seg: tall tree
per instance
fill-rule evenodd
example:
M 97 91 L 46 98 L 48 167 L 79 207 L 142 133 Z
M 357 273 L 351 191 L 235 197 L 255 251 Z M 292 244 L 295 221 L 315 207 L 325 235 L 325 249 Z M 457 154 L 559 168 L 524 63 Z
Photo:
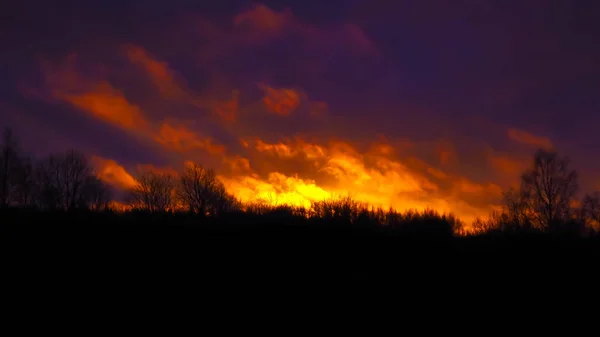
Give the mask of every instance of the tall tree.
M 521 185 L 518 197 L 512 208 L 508 205 L 510 214 L 513 218 L 517 217 L 524 220 L 529 221 L 542 228 L 552 230 L 568 221 L 572 215 L 572 202 L 578 189 L 578 173 L 570 168 L 568 158 L 559 156 L 556 151 L 539 149 L 535 155 L 532 167 L 522 174 Z M 515 201 L 514 197 L 507 200 Z
M 93 169 L 89 164 L 86 157 L 82 154 L 73 150 L 70 150 L 65 153 L 56 155 L 52 155 L 38 163 L 36 170 L 36 177 L 39 193 L 38 202 L 42 207 L 52 209 L 73 210 L 79 208 L 85 208 L 89 207 L 93 196 L 96 192 L 93 190 L 99 187 L 95 179 L 95 173 Z
M 112 192 L 108 185 L 95 176 L 88 176 L 85 182 L 83 192 L 85 196 L 83 200 L 85 204 L 83 206 L 95 211 L 108 210 L 112 195 Z
M 178 188 L 178 196 L 187 208 L 191 211 L 201 215 L 216 215 L 222 212 L 230 210 L 233 206 L 234 198 L 227 193 L 224 185 L 217 177 L 214 171 L 210 169 L 206 169 L 198 164 L 192 164 L 187 167 L 181 175 L 180 182 Z
M 151 212 L 164 212 L 172 209 L 174 205 L 173 197 L 175 186 L 175 179 L 174 175 L 167 173 L 159 173 L 148 170 L 146 171 L 141 171 L 136 180 L 136 183 L 130 192 L 130 200 L 132 207 Z
M 2 137 L 2 141 L 0 145 L 0 207 L 5 207 L 9 205 L 14 192 L 14 185 L 15 173 L 18 169 L 19 163 L 19 156 L 18 141 L 11 129 L 6 128 L 4 131 Z
M 504 212 L 500 215 L 492 216 L 491 218 L 496 223 L 496 227 L 503 230 L 530 230 L 534 225 L 535 215 L 534 211 L 531 207 L 530 193 L 525 189 L 516 190 L 513 187 L 503 194 Z
M 16 204 L 23 207 L 29 207 L 33 205 L 37 194 L 33 163 L 31 157 L 22 157 L 19 161 L 18 169 L 16 171 L 13 178 L 14 190 L 14 195 L 13 199 Z

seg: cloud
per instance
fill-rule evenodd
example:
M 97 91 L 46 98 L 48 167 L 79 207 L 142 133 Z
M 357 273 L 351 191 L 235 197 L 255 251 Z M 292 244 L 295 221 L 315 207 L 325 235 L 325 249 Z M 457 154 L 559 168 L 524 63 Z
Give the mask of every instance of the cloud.
M 124 45 L 123 47 L 128 57 L 129 61 L 137 65 L 140 65 L 147 74 L 163 96 L 174 99 L 190 99 L 187 92 L 175 81 L 173 72 L 169 67 L 167 63 L 159 61 L 154 58 L 142 47 L 134 45 Z
M 151 144 L 153 150 L 168 159 L 167 165 L 140 158 L 134 153 L 125 159 L 111 156 L 109 152 L 102 152 L 104 157 L 93 157 L 99 176 L 105 181 L 122 189 L 130 187 L 136 179 L 124 168 L 174 171 L 190 160 L 215 169 L 229 191 L 244 200 L 262 199 L 305 206 L 324 198 L 349 195 L 374 206 L 393 207 L 399 210 L 433 208 L 443 212 L 455 212 L 467 222 L 478 216 L 484 216 L 498 205 L 501 189 L 517 179 L 521 158 L 513 153 L 489 150 L 474 139 L 466 145 L 450 131 L 452 126 L 430 121 L 427 126 L 436 136 L 426 135 L 410 117 L 394 119 L 397 106 L 385 102 L 354 117 L 340 104 L 358 101 L 378 101 L 380 96 L 357 89 L 348 97 L 348 91 L 336 99 L 317 89 L 324 82 L 323 71 L 363 60 L 377 52 L 375 44 L 359 26 L 340 22 L 327 25 L 305 23 L 290 10 L 276 11 L 263 5 L 258 5 L 222 23 L 203 21 L 201 25 L 210 29 L 182 33 L 181 38 L 165 27 L 165 33 L 146 43 L 134 42 L 112 45 L 103 56 L 86 55 L 72 56 L 62 63 L 43 62 L 44 92 L 55 101 L 66 103 L 76 111 L 126 134 L 136 135 L 135 141 Z M 541 138 L 509 130 L 510 139 L 532 143 Z M 416 115 L 429 116 L 409 105 L 401 105 L 403 116 Z M 152 44 L 163 38 L 174 44 L 167 50 Z M 332 73 L 332 79 L 344 84 L 348 75 Z M 385 116 L 375 120 L 374 112 L 386 111 Z M 101 66 L 106 70 L 96 73 L 88 69 Z M 337 85 L 334 89 L 347 89 L 345 85 Z
M 378 51 L 374 42 L 362 28 L 352 23 L 340 23 L 325 25 L 317 25 L 305 22 L 294 14 L 290 8 L 284 8 L 281 12 L 262 4 L 255 4 L 239 12 L 232 18 L 229 25 L 218 25 L 202 18 L 194 18 L 194 26 L 198 29 L 202 41 L 209 41 L 213 43 L 213 48 L 205 48 L 201 51 L 204 61 L 209 59 L 238 51 L 238 47 L 246 47 L 267 46 L 272 43 L 286 41 L 305 49 L 319 49 L 323 55 L 340 50 L 361 55 L 378 55 Z
M 254 6 L 237 14 L 232 21 L 235 28 L 234 33 L 242 34 L 239 40 L 243 43 L 265 43 L 277 38 L 288 37 L 294 37 L 302 39 L 305 44 L 312 44 L 316 46 L 323 46 L 327 43 L 335 43 L 349 47 L 356 52 L 368 54 L 373 54 L 377 53 L 375 45 L 365 32 L 356 24 L 345 23 L 336 25 L 326 26 L 317 26 L 303 22 L 294 16 L 290 9 L 286 8 L 281 11 L 274 10 L 263 4 L 255 4 Z
M 227 122 L 234 122 L 237 120 L 239 91 L 235 89 L 228 91 L 230 97 L 223 100 L 217 99 L 214 92 L 201 93 L 195 92 L 189 88 L 182 77 L 177 75 L 175 71 L 169 67 L 168 63 L 157 59 L 144 48 L 133 44 L 127 44 L 122 47 L 131 63 L 140 66 L 142 71 L 150 78 L 162 97 L 180 104 L 185 104 L 196 109 L 202 110 L 206 109 L 209 110 L 222 121 Z
M 321 101 L 316 101 L 309 99 L 308 95 L 302 90 L 298 88 L 275 87 L 267 85 L 263 83 L 259 83 L 258 86 L 264 93 L 261 100 L 265 110 L 269 113 L 273 115 L 285 117 L 293 114 L 299 112 L 312 118 L 316 119 L 321 118 L 326 116 L 328 112 L 328 103 Z
M 434 208 L 444 212 L 458 211 L 461 217 L 468 222 L 479 216 L 486 216 L 492 208 L 498 206 L 501 194 L 501 187 L 493 182 L 475 182 L 463 176 L 444 171 L 412 156 L 397 157 L 398 152 L 392 145 L 379 142 L 370 147 L 368 151 L 360 151 L 354 146 L 344 141 L 331 141 L 325 144 L 309 142 L 297 137 L 284 142 L 269 143 L 260 139 L 244 140 L 249 157 L 248 164 L 242 174 L 224 177 L 228 190 L 246 200 L 257 197 L 289 202 L 299 205 L 306 205 L 325 196 L 344 196 L 348 194 L 357 200 L 385 208 L 392 207 L 400 210 Z M 430 150 L 434 153 L 438 150 L 434 147 Z
M 127 172 L 125 168 L 112 159 L 108 159 L 98 156 L 91 156 L 91 165 L 95 168 L 97 176 L 102 180 L 114 187 L 125 190 L 132 188 L 136 182 L 134 178 Z
M 237 119 L 237 115 L 239 107 L 239 90 L 232 90 L 231 99 L 226 101 L 215 101 L 212 103 L 212 107 L 217 115 L 225 122 L 235 122 Z
M 225 152 L 225 147 L 219 144 L 215 144 L 213 139 L 208 137 L 201 138 L 195 133 L 183 126 L 175 127 L 166 122 L 163 122 L 160 127 L 159 131 L 155 138 L 157 142 L 175 151 L 182 151 L 184 152 L 196 149 L 203 149 L 207 151 L 211 154 L 221 154 Z
M 281 12 L 277 12 L 262 4 L 256 4 L 251 8 L 236 15 L 233 21 L 234 25 L 237 26 L 247 25 L 254 29 L 262 31 L 280 31 L 287 25 L 294 23 L 295 19 L 288 7 Z
M 491 151 L 488 154 L 488 159 L 492 167 L 503 174 L 512 176 L 516 177 L 525 170 L 527 166 L 529 166 L 530 162 L 529 158 L 519 158 L 512 155 L 498 153 Z
M 290 176 L 277 172 L 271 172 L 264 179 L 254 175 L 248 175 L 237 177 L 220 177 L 229 191 L 233 193 L 241 200 L 245 202 L 264 201 L 274 204 L 289 204 L 299 206 L 310 207 L 311 202 L 323 200 L 331 197 L 330 193 L 315 184 L 315 182 L 309 179 L 303 179 L 296 176 Z
M 191 160 L 215 168 L 229 191 L 241 199 L 247 201 L 262 199 L 275 203 L 289 203 L 306 206 L 313 202 L 336 196 L 350 195 L 357 200 L 385 208 L 392 207 L 400 210 L 434 208 L 443 212 L 456 212 L 466 221 L 485 215 L 498 204 L 501 187 L 490 181 L 474 181 L 455 171 L 461 166 L 455 144 L 447 140 L 419 144 L 406 139 L 392 143 L 383 138 L 356 145 L 351 138 L 332 139 L 332 135 L 325 133 L 312 140 L 299 136 L 283 139 L 258 133 L 249 128 L 250 137 L 236 133 L 241 129 L 229 128 L 227 124 L 203 125 L 194 120 L 183 120 L 171 115 L 166 118 L 152 118 L 142 110 L 143 102 L 131 102 L 105 78 L 87 77 L 72 64 L 67 67 L 47 73 L 47 88 L 54 98 L 65 102 L 101 121 L 117 126 L 127 133 L 137 134 L 171 156 L 172 166 L 161 169 L 149 163 L 138 163 L 137 169 L 161 170 L 174 173 L 176 168 Z M 130 46 L 128 60 L 143 66 L 142 70 L 149 75 L 146 80 L 154 84 L 164 102 L 195 101 L 202 95 L 195 94 L 172 76 L 172 72 L 166 63 L 156 61 L 143 49 Z M 269 113 L 282 116 L 289 116 L 303 109 L 319 108 L 323 110 L 327 108 L 326 102 L 311 102 L 301 90 L 260 84 L 264 96 L 258 99 Z M 100 178 L 121 189 L 130 188 L 135 182 L 134 176 L 114 160 L 93 157 Z M 230 102 L 221 102 L 222 114 L 227 115 L 228 110 L 243 110 L 254 103 L 240 100 L 241 91 L 234 91 Z M 210 134 L 220 134 L 217 130 L 233 132 L 242 147 L 226 146 Z M 509 165 L 502 157 L 493 157 L 490 162 L 491 166 Z M 250 115 L 236 115 L 235 122 L 244 126 L 245 118 L 257 118 Z M 418 158 L 427 154 L 433 159 L 429 162 Z
M 301 94 L 293 89 L 282 88 L 278 89 L 273 88 L 265 85 L 260 85 L 265 91 L 265 95 L 263 98 L 263 102 L 267 111 L 281 116 L 285 116 L 289 115 L 300 105 L 301 99 Z
M 56 98 L 62 99 L 70 103 L 74 106 L 95 116 L 109 123 L 128 129 L 143 128 L 147 128 L 147 122 L 140 111 L 138 106 L 130 104 L 122 94 L 106 82 L 100 82 L 88 92 L 75 94 L 69 94 L 58 91 L 54 92 Z
M 145 129 L 148 123 L 137 105 L 130 103 L 122 93 L 105 80 L 99 80 L 83 77 L 77 67 L 77 55 L 71 54 L 60 66 L 54 66 L 47 62 L 42 63 L 42 68 L 46 87 L 49 93 L 54 99 L 68 103 L 86 113 L 105 122 L 128 130 Z
M 552 148 L 553 144 L 549 138 L 532 134 L 526 131 L 521 130 L 513 128 L 508 129 L 508 135 L 509 139 L 529 146 L 545 148 Z
M 86 74 L 78 66 L 78 57 L 72 53 L 63 63 L 57 66 L 47 61 L 42 62 L 42 72 L 44 76 L 44 84 L 41 89 L 36 91 L 49 94 L 52 99 L 70 104 L 77 110 L 105 123 L 117 127 L 130 134 L 136 135 L 140 140 L 153 143 L 167 150 L 188 153 L 197 150 L 205 151 L 210 155 L 222 155 L 225 151 L 225 147 L 209 136 L 202 136 L 191 130 L 181 122 L 174 118 L 162 119 L 151 119 L 142 109 L 139 105 L 131 102 L 105 78 L 96 78 Z M 169 74 L 171 72 L 165 64 L 154 60 L 141 48 L 129 46 L 130 57 L 143 63 L 150 74 L 153 83 L 167 82 L 159 85 L 161 92 L 166 93 L 165 99 L 182 99 L 191 101 L 195 99 L 177 84 Z

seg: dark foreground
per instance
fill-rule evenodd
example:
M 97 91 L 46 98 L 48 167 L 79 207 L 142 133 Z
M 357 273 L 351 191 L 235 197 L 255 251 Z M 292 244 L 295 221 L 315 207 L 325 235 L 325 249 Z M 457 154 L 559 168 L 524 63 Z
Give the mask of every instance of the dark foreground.
M 48 284 L 66 282 L 75 286 L 99 284 L 103 288 L 160 284 L 178 287 L 182 285 L 248 287 L 269 285 L 336 288 L 372 285 L 401 287 L 430 287 L 431 291 L 480 287 L 508 287 L 539 289 L 546 287 L 573 287 L 574 291 L 583 290 L 583 285 L 593 284 L 600 267 L 600 241 L 598 237 L 587 238 L 530 233 L 511 234 L 493 233 L 472 237 L 453 237 L 444 232 L 399 232 L 377 228 L 331 224 L 279 223 L 272 219 L 241 224 L 198 223 L 196 219 L 174 223 L 170 220 L 157 218 L 132 221 L 108 217 L 47 216 L 42 214 L 34 216 L 13 216 L 2 221 L 4 257 L 11 272 L 10 277 L 22 284 L 39 284 L 40 279 Z
M 332 325 L 335 319 L 348 328 L 372 315 L 381 319 L 377 311 L 393 315 L 385 321 L 396 324 L 415 324 L 417 329 L 444 329 L 443 321 L 486 320 L 489 327 L 496 327 L 507 319 L 514 323 L 524 320 L 537 324 L 539 315 L 548 322 L 564 322 L 566 315 L 575 316 L 575 321 L 593 322 L 598 302 L 600 243 L 599 239 L 535 234 L 493 234 L 474 237 L 458 237 L 426 232 L 396 232 L 370 227 L 343 226 L 338 224 L 279 223 L 264 218 L 261 222 L 198 225 L 197 221 L 171 221 L 158 219 L 136 222 L 120 218 L 59 217 L 46 215 L 46 220 L 30 216 L 5 219 L 2 225 L 3 259 L 3 303 L 23 326 L 41 326 L 44 330 L 53 324 L 78 329 L 75 321 L 86 329 L 97 329 L 123 321 L 132 324 L 133 317 L 157 317 L 141 326 L 154 327 L 168 316 L 180 321 L 214 323 L 221 328 L 247 329 L 236 317 L 244 317 L 252 324 L 263 322 L 274 329 L 280 322 L 284 329 L 296 329 L 314 323 L 317 316 Z M 284 324 L 288 319 L 299 319 L 300 323 Z M 39 316 L 49 321 L 40 325 Z

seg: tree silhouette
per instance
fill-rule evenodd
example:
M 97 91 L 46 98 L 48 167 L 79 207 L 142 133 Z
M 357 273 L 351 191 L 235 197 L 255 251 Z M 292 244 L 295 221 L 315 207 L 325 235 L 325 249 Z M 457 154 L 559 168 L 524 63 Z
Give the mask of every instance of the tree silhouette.
M 84 193 L 86 196 L 87 203 L 87 207 L 91 210 L 96 211 L 105 210 L 109 209 L 109 204 L 111 200 L 112 196 L 112 192 L 109 187 L 105 183 L 95 176 L 89 176 L 86 181 L 84 186 Z
M 97 182 L 95 176 L 94 171 L 83 154 L 70 150 L 63 154 L 53 155 L 39 162 L 36 168 L 36 177 L 39 192 L 38 203 L 42 208 L 51 209 L 59 209 L 68 211 L 76 209 L 89 207 L 90 203 L 94 202 L 99 189 L 106 188 Z
M 503 203 L 505 212 L 501 215 L 496 214 L 491 217 L 494 221 L 495 227 L 504 230 L 529 230 L 533 228 L 535 215 L 531 206 L 531 202 L 529 194 L 526 190 L 522 189 L 516 190 L 513 187 L 503 194 Z
M 581 212 L 581 219 L 584 224 L 593 229 L 597 231 L 600 230 L 600 192 L 594 192 L 586 195 L 583 199 L 582 203 Z
M 178 195 L 185 207 L 191 211 L 201 215 L 216 215 L 223 212 L 232 210 L 233 204 L 235 202 L 234 198 L 227 193 L 224 185 L 217 177 L 213 169 L 206 169 L 198 164 L 193 164 L 186 167 L 181 175 L 178 190 Z
M 1 150 L 0 155 L 0 207 L 7 207 L 11 201 L 14 191 L 14 185 L 15 173 L 17 172 L 19 164 L 19 159 L 18 142 L 11 129 L 5 129 L 2 136 Z
M 577 172 L 569 168 L 569 160 L 565 157 L 560 157 L 556 151 L 539 149 L 535 154 L 532 167 L 522 174 L 520 191 L 510 190 L 504 195 L 504 204 L 509 217 L 513 224 L 522 228 L 533 226 L 546 230 L 554 230 L 571 220 L 573 213 L 572 202 L 578 189 Z
M 175 177 L 169 173 L 160 173 L 149 170 L 145 170 L 140 172 L 135 184 L 129 195 L 131 203 L 133 208 L 147 211 L 152 213 L 159 212 L 164 212 L 172 209 L 174 205 L 173 197 L 175 186 Z
M 18 168 L 14 174 L 13 181 L 15 190 L 13 199 L 16 204 L 25 207 L 30 207 L 34 205 L 37 197 L 36 182 L 34 174 L 34 165 L 33 160 L 29 157 L 22 157 L 19 161 Z

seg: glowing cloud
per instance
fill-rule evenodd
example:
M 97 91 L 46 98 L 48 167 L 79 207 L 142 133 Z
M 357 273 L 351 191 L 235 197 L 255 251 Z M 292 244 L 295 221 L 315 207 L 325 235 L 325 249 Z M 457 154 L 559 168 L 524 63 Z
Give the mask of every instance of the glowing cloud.
M 108 82 L 104 80 L 96 80 L 82 77 L 77 68 L 77 56 L 72 53 L 61 66 L 54 67 L 47 63 L 43 63 L 42 68 L 46 85 L 51 96 L 55 99 L 66 102 L 96 118 L 113 125 L 130 130 L 147 128 L 148 124 L 138 106 L 129 102 L 120 91 L 116 89 Z
M 183 126 L 175 127 L 165 122 L 163 122 L 156 137 L 156 141 L 173 150 L 178 151 L 187 151 L 195 149 L 204 149 L 213 154 L 223 154 L 226 148 L 222 145 L 214 144 L 212 139 L 207 137 L 203 138 L 199 138 L 195 133 Z
M 120 165 L 114 160 L 101 157 L 97 156 L 91 156 L 91 163 L 95 168 L 97 176 L 102 180 L 111 185 L 118 188 L 124 189 L 128 189 L 134 186 L 136 182 L 134 178 L 128 173 L 124 167 Z
M 123 95 L 106 82 L 101 82 L 91 89 L 93 91 L 77 94 L 69 94 L 58 91 L 54 92 L 56 98 L 62 99 L 70 103 L 74 106 L 93 115 L 111 124 L 127 129 L 147 128 L 148 124 L 140 111 L 139 107 L 129 103 Z
M 369 151 L 361 153 L 353 146 L 345 142 L 335 141 L 324 144 L 315 144 L 297 138 L 283 143 L 268 143 L 260 139 L 244 141 L 257 157 L 251 157 L 261 165 L 247 165 L 242 174 L 236 174 L 223 178 L 229 191 L 244 200 L 255 198 L 264 199 L 268 202 L 283 202 L 304 206 L 327 197 L 349 195 L 358 201 L 385 208 L 391 207 L 399 210 L 435 208 L 443 212 L 455 211 L 468 222 L 479 216 L 485 216 L 500 200 L 501 188 L 496 184 L 474 182 L 464 177 L 447 173 L 415 158 L 409 157 L 402 159 L 394 158 L 396 151 L 391 145 L 378 143 L 371 147 Z M 286 171 L 271 171 L 275 166 Z M 252 160 L 243 162 L 251 164 Z
M 45 88 L 51 98 L 65 103 L 103 123 L 113 125 L 144 140 L 175 169 L 191 160 L 215 169 L 229 191 L 244 201 L 262 200 L 277 204 L 286 203 L 309 207 L 310 203 L 332 197 L 349 195 L 356 200 L 385 208 L 392 207 L 400 210 L 433 208 L 442 212 L 453 211 L 468 222 L 477 216 L 484 216 L 498 205 L 502 185 L 518 179 L 523 163 L 511 153 L 481 153 L 481 169 L 486 174 L 473 175 L 460 145 L 451 141 L 419 141 L 412 139 L 387 139 L 369 130 L 364 134 L 329 131 L 338 124 L 328 123 L 334 116 L 318 119 L 330 109 L 326 101 L 310 101 L 305 91 L 289 82 L 282 86 L 274 81 L 278 78 L 261 67 L 246 69 L 234 58 L 238 52 L 272 47 L 249 45 L 256 42 L 269 42 L 274 36 L 284 40 L 290 35 L 301 47 L 324 55 L 324 64 L 319 57 L 318 66 L 308 65 L 307 69 L 326 68 L 327 62 L 335 62 L 338 55 L 349 55 L 356 50 L 362 59 L 377 48 L 360 26 L 352 24 L 317 25 L 303 23 L 288 10 L 278 12 L 264 5 L 257 5 L 231 18 L 225 26 L 203 21 L 202 27 L 209 27 L 198 33 L 203 50 L 182 50 L 182 59 L 188 56 L 196 62 L 184 72 L 177 72 L 176 63 L 170 61 L 171 52 L 162 55 L 159 48 L 146 48 L 133 44 L 114 46 L 117 68 L 106 67 L 106 74 L 88 74 L 81 65 L 83 60 L 71 55 L 63 64 L 42 63 Z M 114 160 L 93 156 L 93 162 L 101 179 L 118 188 L 127 189 L 135 184 L 135 178 Z M 290 134 L 287 128 L 306 116 L 323 123 L 326 128 L 282 138 L 281 134 Z M 507 135 L 512 140 L 533 146 L 552 146 L 551 140 L 511 128 Z M 137 167 L 176 174 L 172 168 L 159 168 L 146 164 Z M 187 74 L 190 68 L 201 73 Z M 185 40 L 186 48 L 194 44 Z
M 527 145 L 535 147 L 550 148 L 554 147 L 550 139 L 546 137 L 538 136 L 525 131 L 513 128 L 508 129 L 508 136 L 511 140 Z

